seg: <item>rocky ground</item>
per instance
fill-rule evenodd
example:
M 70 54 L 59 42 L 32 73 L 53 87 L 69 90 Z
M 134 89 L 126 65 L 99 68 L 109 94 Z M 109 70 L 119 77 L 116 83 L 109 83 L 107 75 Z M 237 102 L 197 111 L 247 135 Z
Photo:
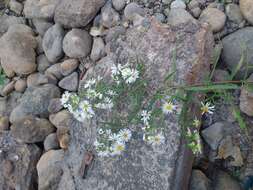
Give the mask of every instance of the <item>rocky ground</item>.
M 6 80 L 1 88 L 0 107 L 0 190 L 54 190 L 61 189 L 72 190 L 92 189 L 94 181 L 90 180 L 87 187 L 82 186 L 86 183 L 76 180 L 76 174 L 70 173 L 77 170 L 75 166 L 78 162 L 79 150 L 83 152 L 86 141 L 83 137 L 89 138 L 79 126 L 70 129 L 73 119 L 70 113 L 62 107 L 60 99 L 64 91 L 77 92 L 82 81 L 95 65 L 110 64 L 109 55 L 115 56 L 123 61 L 126 51 L 130 54 L 135 51 L 134 47 L 152 57 L 154 52 L 159 56 L 163 56 L 166 48 L 172 48 L 164 42 L 168 38 L 170 43 L 175 43 L 171 36 L 180 34 L 187 42 L 180 42 L 179 47 L 182 57 L 179 77 L 183 77 L 190 72 L 188 65 L 197 60 L 204 63 L 212 64 L 209 59 L 212 49 L 207 30 L 212 32 L 216 47 L 223 47 L 213 78 L 214 82 L 227 80 L 229 75 L 240 61 L 244 64 L 236 74 L 236 80 L 245 79 L 253 82 L 253 0 L 191 0 L 187 1 L 179 0 L 29 0 L 0 1 L 0 54 L 1 66 L 6 76 Z M 253 94 L 247 87 L 233 92 L 232 96 L 234 104 L 238 106 L 247 125 L 246 131 L 240 127 L 229 103 L 219 99 L 215 103 L 215 114 L 203 118 L 201 130 L 203 153 L 195 157 L 189 185 L 189 190 L 250 190 L 253 186 Z M 161 184 L 154 186 L 146 184 L 142 189 L 164 189 Z M 200 79 L 204 72 L 199 67 L 193 77 Z M 169 34 L 165 32 L 161 24 L 166 24 L 172 28 Z M 153 18 L 155 23 L 151 31 L 145 28 Z M 145 30 L 140 33 L 134 29 L 141 25 Z M 165 59 L 164 57 L 157 57 L 158 62 L 162 65 Z M 133 189 L 133 186 L 118 187 L 113 189 Z M 120 40 L 129 42 L 123 47 Z M 248 67 L 248 75 L 245 77 L 246 63 Z M 168 174 L 160 168 L 160 173 Z M 110 189 L 104 187 L 100 184 L 100 189 Z M 139 44 L 139 38 L 145 39 Z M 158 73 L 162 75 L 162 71 L 158 69 Z M 177 185 L 178 190 L 184 189 Z M 100 173 L 93 172 L 99 177 Z M 245 46 L 247 51 L 242 51 Z

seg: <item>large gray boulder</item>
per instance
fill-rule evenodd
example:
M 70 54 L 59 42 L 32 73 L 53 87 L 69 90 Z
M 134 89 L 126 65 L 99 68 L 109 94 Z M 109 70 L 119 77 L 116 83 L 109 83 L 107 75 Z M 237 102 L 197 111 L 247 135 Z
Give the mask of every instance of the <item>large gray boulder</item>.
M 1 149 L 0 158 L 0 189 L 3 190 L 11 189 L 28 190 L 32 190 L 36 189 L 37 179 L 36 165 L 39 159 L 41 152 L 39 148 L 34 144 L 26 144 L 15 141 L 17 140 L 11 136 L 9 132 L 1 132 L 0 137 L 0 145 Z
M 112 117 L 111 113 L 98 113 L 90 120 L 83 123 L 79 123 L 74 120 L 70 123 L 69 128 L 71 136 L 71 140 L 66 153 L 64 161 L 64 173 L 59 187 L 63 187 L 67 180 L 69 182 L 68 188 L 83 190 L 99 190 L 103 189 L 120 190 L 126 189 L 133 190 L 184 190 L 188 189 L 188 183 L 191 172 L 193 157 L 192 153 L 186 146 L 181 133 L 181 127 L 176 116 L 172 116 L 164 120 L 166 126 L 170 126 L 165 130 L 165 142 L 161 147 L 157 148 L 147 145 L 142 139 L 142 132 L 135 128 L 134 136 L 124 153 L 120 156 L 112 157 L 98 157 L 94 151 L 95 160 L 88 169 L 84 180 L 81 173 L 80 173 L 85 154 L 90 150 L 94 150 L 93 145 L 96 138 L 96 129 L 99 128 L 99 120 L 102 118 L 106 120 Z M 103 80 L 109 82 L 112 64 L 122 63 L 123 64 L 128 63 L 134 67 L 141 60 L 145 67 L 145 76 L 149 83 L 149 88 L 153 90 L 146 93 L 151 93 L 164 86 L 165 77 L 172 71 L 173 65 L 173 52 L 176 47 L 176 70 L 177 74 L 175 79 L 174 84 L 192 84 L 202 81 L 205 77 L 209 70 L 209 65 L 212 52 L 213 38 L 211 32 L 206 28 L 197 23 L 193 22 L 185 23 L 176 27 L 166 25 L 162 25 L 153 19 L 146 19 L 140 25 L 130 28 L 123 34 L 117 37 L 117 39 L 107 42 L 107 57 L 100 60 L 98 64 L 88 70 L 80 85 L 80 91 L 83 91 L 83 84 L 86 80 L 99 75 L 103 76 Z M 127 112 L 128 107 L 126 104 L 123 109 L 119 108 L 114 111 L 124 114 Z M 191 108 L 191 116 L 195 113 L 195 109 Z
M 20 101 L 20 104 L 16 107 L 15 107 L 11 113 L 10 117 L 10 121 L 13 123 L 24 118 L 29 115 L 33 115 L 37 116 L 46 117 L 49 115 L 48 109 L 48 105 L 49 105 L 51 99 L 60 97 L 60 91 L 58 87 L 52 84 L 47 84 L 42 86 L 36 87 L 31 87 L 26 90 Z
M 104 4 L 106 0 L 62 0 L 58 5 L 56 8 L 55 13 L 54 19 L 56 23 L 59 23 L 66 27 L 72 28 L 85 26 L 95 17 L 97 13 Z
M 7 76 L 12 77 L 15 73 L 20 75 L 24 75 L 29 74 L 36 70 L 36 55 L 35 50 L 37 46 L 37 41 L 35 37 L 31 28 L 25 25 L 21 24 L 17 24 L 10 26 L 7 32 L 1 37 L 0 42 L 1 46 L 0 47 L 0 54 L 1 64 Z
M 248 27 L 241 29 L 229 35 L 222 39 L 223 50 L 222 53 L 222 59 L 230 71 L 233 72 L 237 67 L 242 57 L 243 56 L 242 65 L 239 71 L 236 75 L 237 80 L 238 79 L 243 79 L 245 76 L 246 70 L 246 66 L 248 63 L 248 75 L 252 73 L 253 73 L 253 67 L 252 69 L 253 61 L 253 27 Z

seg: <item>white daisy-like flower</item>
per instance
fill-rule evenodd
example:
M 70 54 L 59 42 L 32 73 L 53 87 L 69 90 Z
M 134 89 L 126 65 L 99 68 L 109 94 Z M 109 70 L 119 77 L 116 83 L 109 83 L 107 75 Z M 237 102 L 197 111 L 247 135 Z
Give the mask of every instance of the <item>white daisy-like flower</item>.
M 117 134 L 116 133 L 112 133 L 108 135 L 110 136 L 107 138 L 111 141 L 119 141 L 119 138 Z
M 79 108 L 83 110 L 83 116 L 89 118 L 90 118 L 95 114 L 89 102 L 85 100 L 81 101 L 81 102 L 79 106 Z
M 126 82 L 126 83 L 130 84 L 135 82 L 139 77 L 139 71 L 134 69 L 126 68 L 125 68 L 121 70 L 121 73 L 123 78 Z
M 122 69 L 122 65 L 120 64 L 116 65 L 114 64 L 111 68 L 111 74 L 112 78 L 113 78 L 118 75 L 119 75 Z
M 63 93 L 61 100 L 60 98 L 61 104 L 65 107 L 63 108 L 67 108 L 67 104 L 66 104 L 69 100 L 71 95 L 67 90 L 65 93 L 64 91 L 64 95 Z
M 118 94 L 114 91 L 113 90 L 109 90 L 107 93 L 108 95 L 113 96 L 117 95 Z
M 150 136 L 148 139 L 148 140 L 151 144 L 155 146 L 158 145 L 163 144 L 165 142 L 165 138 L 163 134 L 161 133 L 158 134 L 154 136 Z
M 205 113 L 212 114 L 213 114 L 214 110 L 215 110 L 215 106 L 213 106 L 208 102 L 204 104 L 205 103 L 201 102 L 201 114 L 204 115 Z
M 102 135 L 103 133 L 104 135 L 104 131 L 101 127 L 98 131 L 98 134 Z
M 165 102 L 162 107 L 163 112 L 166 114 L 173 113 L 176 109 L 177 106 L 175 105 L 170 101 L 166 102 Z
M 112 133 L 111 129 L 106 129 L 105 132 L 107 136 L 108 134 L 108 136 L 112 134 Z
M 123 142 L 127 142 L 131 139 L 132 135 L 132 132 L 128 129 L 121 129 L 118 134 L 119 141 Z
M 96 79 L 92 78 L 93 79 L 90 79 L 85 83 L 84 88 L 89 88 L 96 83 Z
M 120 155 L 125 149 L 125 144 L 121 142 L 117 142 L 113 144 L 112 147 L 112 153 L 110 154 L 115 155 Z
M 149 122 L 151 114 L 149 111 L 145 110 L 144 109 L 141 113 L 141 121 L 143 121 L 144 125 L 147 125 L 148 127 L 149 123 Z
M 104 151 L 100 150 L 102 151 L 98 151 L 98 156 L 101 157 L 106 157 L 110 156 L 110 152 L 107 150 L 102 150 Z

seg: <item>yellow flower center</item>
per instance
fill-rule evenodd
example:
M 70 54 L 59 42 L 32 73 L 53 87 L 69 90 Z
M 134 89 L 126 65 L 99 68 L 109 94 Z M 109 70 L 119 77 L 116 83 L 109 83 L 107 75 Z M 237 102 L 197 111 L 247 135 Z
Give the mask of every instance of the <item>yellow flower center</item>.
M 117 151 L 123 151 L 124 150 L 124 146 L 122 145 L 117 145 L 116 148 Z
M 173 105 L 171 103 L 167 103 L 165 107 L 166 110 L 172 111 L 173 109 Z
M 202 114 L 207 113 L 208 113 L 209 109 L 207 106 L 204 106 L 201 108 Z

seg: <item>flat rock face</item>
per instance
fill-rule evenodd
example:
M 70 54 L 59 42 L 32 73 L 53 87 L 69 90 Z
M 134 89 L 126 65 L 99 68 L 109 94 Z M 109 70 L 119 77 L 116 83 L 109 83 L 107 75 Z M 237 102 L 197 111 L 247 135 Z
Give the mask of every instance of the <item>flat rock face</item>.
M 96 156 L 84 180 L 81 176 L 80 169 L 86 150 L 93 150 L 92 145 L 96 138 L 96 131 L 98 118 L 110 118 L 110 114 L 99 114 L 90 121 L 82 124 L 75 121 L 70 123 L 70 129 L 71 139 L 68 150 L 65 157 L 64 173 L 59 187 L 63 187 L 67 178 L 69 183 L 69 187 L 80 190 L 155 190 L 182 190 L 187 189 L 191 167 L 192 161 L 192 155 L 183 142 L 179 124 L 175 115 L 164 120 L 168 127 L 165 131 L 165 144 L 158 148 L 147 145 L 142 139 L 141 133 L 137 128 L 133 135 L 133 140 L 129 143 L 125 152 L 120 156 L 105 158 L 101 158 Z M 106 44 L 107 56 L 99 61 L 95 67 L 89 69 L 80 85 L 80 90 L 82 90 L 82 85 L 87 79 L 98 75 L 103 76 L 105 80 L 109 78 L 112 64 L 125 64 L 128 62 L 132 67 L 138 63 L 137 58 L 142 61 L 145 66 L 145 75 L 153 92 L 162 87 L 166 77 L 173 69 L 173 52 L 176 47 L 176 69 L 177 73 L 173 84 L 192 84 L 201 81 L 209 70 L 209 60 L 210 60 L 213 41 L 211 33 L 205 28 L 195 22 L 191 22 L 175 27 L 161 25 L 152 19 L 146 18 L 141 25 L 128 29 L 125 34 L 121 35 Z M 127 110 L 118 110 L 120 112 Z

